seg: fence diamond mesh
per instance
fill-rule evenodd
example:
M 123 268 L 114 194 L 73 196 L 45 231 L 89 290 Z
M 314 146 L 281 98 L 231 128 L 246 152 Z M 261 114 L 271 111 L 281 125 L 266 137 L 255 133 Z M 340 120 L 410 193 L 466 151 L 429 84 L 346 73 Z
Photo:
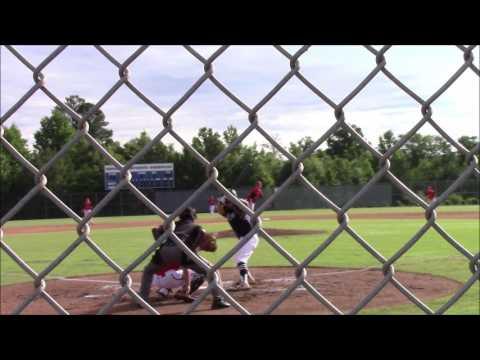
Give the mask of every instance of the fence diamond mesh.
M 348 314 L 355 314 L 362 310 L 387 284 L 391 284 L 426 314 L 442 314 L 458 301 L 480 277 L 480 253 L 473 254 L 466 249 L 437 222 L 437 208 L 472 175 L 479 177 L 478 155 L 480 144 L 469 150 L 455 140 L 433 119 L 432 105 L 465 71 L 471 71 L 480 78 L 479 68 L 473 64 L 475 45 L 456 47 L 464 62 L 450 78 L 427 99 L 423 99 L 387 69 L 387 55 L 392 46 L 384 46 L 379 50 L 367 45 L 364 50 L 371 53 L 374 66 L 368 75 L 338 104 L 333 101 L 302 74 L 300 64 L 302 55 L 309 51 L 310 46 L 303 46 L 293 55 L 280 46 L 273 46 L 290 66 L 290 71 L 252 108 L 248 106 L 216 78 L 214 72 L 214 63 L 230 46 L 221 46 L 207 59 L 190 46 L 183 46 L 203 67 L 204 73 L 169 110 L 162 110 L 133 83 L 129 76 L 129 66 L 137 60 L 149 46 L 141 46 L 122 63 L 101 46 L 94 47 L 118 69 L 119 79 L 86 115 L 80 116 L 48 89 L 47 80 L 42 71 L 68 47 L 60 45 L 36 67 L 12 46 L 4 46 L 33 73 L 33 85 L 0 119 L 0 141 L 6 151 L 34 176 L 36 184 L 25 196 L 0 219 L 0 245 L 3 251 L 33 279 L 34 291 L 13 310 L 13 314 L 21 314 L 36 298 L 43 297 L 59 314 L 70 314 L 48 293 L 46 277 L 81 244 L 85 243 L 112 269 L 118 274 L 119 289 L 108 303 L 99 310 L 98 314 L 106 314 L 126 294 L 152 314 L 160 313 L 142 299 L 133 288 L 130 273 L 151 254 L 168 236 L 196 263 L 207 271 L 208 287 L 184 312 L 189 315 L 215 289 L 242 314 L 250 314 L 249 310 L 236 301 L 220 284 L 216 271 L 223 265 L 255 234 L 259 234 L 283 257 L 291 264 L 295 280 L 263 313 L 271 314 L 301 285 L 317 300 L 335 314 L 345 314 L 308 281 L 308 266 L 343 233 L 350 235 L 366 251 L 377 260 L 384 277 Z M 248 234 L 214 264 L 210 265 L 188 248 L 176 235 L 174 219 L 211 185 L 251 217 L 254 226 Z M 466 259 L 471 276 L 446 303 L 434 311 L 401 283 L 395 275 L 395 263 L 417 243 L 430 228 L 434 230 Z M 348 212 L 366 192 L 381 179 L 386 179 L 425 211 L 425 223 L 401 248 L 388 258 L 379 252 L 350 225 Z M 180 206 L 170 214 L 165 213 L 132 184 L 130 168 L 167 135 L 172 136 L 202 164 L 208 176 L 207 180 Z M 280 245 L 262 226 L 261 214 L 295 181 L 299 181 L 336 214 L 338 226 L 306 259 L 298 260 Z M 427 122 L 466 158 L 468 164 L 457 180 L 429 205 L 390 171 L 390 158 Z M 344 111 L 345 106 L 361 92 L 361 90 L 381 72 L 409 96 L 417 102 L 420 110 L 420 120 L 394 145 L 383 154 L 378 151 L 347 122 L 348 115 Z M 340 208 L 328 196 L 317 189 L 303 174 L 303 161 L 340 128 L 345 129 L 379 161 L 378 171 L 354 196 Z M 292 163 L 291 174 L 277 190 L 269 196 L 255 212 L 247 207 L 218 180 L 219 174 L 216 166 L 255 130 L 260 133 L 266 140 Z M 334 112 L 335 123 L 299 156 L 295 157 L 263 128 L 258 112 L 295 76 Z M 202 84 L 208 80 L 245 113 L 245 119 L 250 124 L 239 136 L 210 162 L 193 148 L 175 129 L 174 115 Z M 77 224 L 77 238 L 55 259 L 38 274 L 7 244 L 3 228 L 36 194 L 43 194 Z M 122 189 L 127 189 L 161 219 L 166 230 L 155 242 L 126 267 L 119 266 L 95 241 L 89 223 L 115 196 Z M 163 119 L 163 128 L 144 148 L 125 164 L 119 163 L 89 132 L 89 118 L 107 102 L 121 87 L 127 87 Z M 87 140 L 106 160 L 120 171 L 121 180 L 94 208 L 90 214 L 80 217 L 48 188 L 47 171 L 53 166 L 82 138 Z M 75 134 L 40 170 L 26 159 L 4 137 L 4 123 L 38 91 L 43 92 L 79 124 Z

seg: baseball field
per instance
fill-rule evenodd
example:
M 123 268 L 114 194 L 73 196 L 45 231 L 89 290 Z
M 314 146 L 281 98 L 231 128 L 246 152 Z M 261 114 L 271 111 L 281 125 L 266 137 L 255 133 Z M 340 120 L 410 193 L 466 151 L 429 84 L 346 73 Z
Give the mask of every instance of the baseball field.
M 469 261 L 431 228 L 414 246 L 395 263 L 396 277 L 434 311 L 449 299 L 472 275 L 469 269 Z M 344 231 L 336 240 L 311 263 L 306 277 L 322 294 L 341 310 L 348 312 L 381 281 L 381 264 Z M 82 244 L 49 275 L 46 289 L 64 308 L 73 313 L 95 313 L 118 288 L 118 277 L 86 244 Z M 70 218 L 41 220 L 11 221 L 4 226 L 5 242 L 36 271 L 40 272 L 76 239 L 75 223 Z M 415 207 L 397 207 L 393 208 L 359 208 L 349 211 L 351 227 L 387 259 L 397 252 L 426 222 L 422 209 Z M 303 260 L 326 239 L 338 226 L 334 212 L 323 209 L 266 212 L 262 214 L 263 225 L 279 244 L 299 261 Z M 95 217 L 92 227 L 91 238 L 120 266 L 125 267 L 140 255 L 152 242 L 150 228 L 159 223 L 157 216 Z M 257 282 L 250 291 L 232 294 L 241 304 L 254 313 L 261 313 L 293 282 L 294 272 L 289 263 L 262 238 L 249 263 Z M 479 206 L 441 206 L 438 211 L 437 223 L 472 254 L 478 254 L 480 245 Z M 33 290 L 31 278 L 4 252 L 0 251 L 1 273 L 1 314 L 9 313 Z M 419 314 L 424 313 L 391 285 L 387 285 L 360 314 Z M 199 214 L 198 222 L 209 232 L 221 232 L 216 253 L 201 254 L 214 263 L 238 242 L 228 231 L 230 226 L 219 215 Z M 272 314 L 322 314 L 331 312 L 300 287 Z M 477 280 L 458 302 L 448 310 L 446 314 L 480 314 L 480 288 Z M 133 308 L 130 299 L 125 299 L 111 312 L 122 314 L 144 314 L 146 310 Z M 55 312 L 41 298 L 26 309 L 24 313 L 50 314 Z M 160 313 L 180 313 L 187 305 L 172 301 L 158 304 L 157 309 Z M 234 263 L 230 259 L 220 271 L 226 283 L 235 279 Z M 199 314 L 219 313 L 230 314 L 238 313 L 233 308 L 211 312 L 206 301 L 197 309 Z M 138 278 L 146 260 L 133 273 L 134 287 L 138 287 Z

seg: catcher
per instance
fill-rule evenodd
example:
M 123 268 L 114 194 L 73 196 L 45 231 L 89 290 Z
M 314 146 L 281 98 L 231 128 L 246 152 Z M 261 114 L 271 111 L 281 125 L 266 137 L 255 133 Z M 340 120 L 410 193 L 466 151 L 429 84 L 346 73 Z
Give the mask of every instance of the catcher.
M 246 214 L 237 206 L 232 203 L 225 197 L 221 197 L 218 202 L 217 207 L 217 212 L 228 220 L 229 224 L 239 240 L 242 241 L 246 235 L 250 232 L 252 228 L 250 216 Z M 255 280 L 248 269 L 248 260 L 252 255 L 258 244 L 259 239 L 256 233 L 238 251 L 235 255 L 235 258 L 240 275 L 239 281 L 234 284 L 232 290 L 248 290 L 251 288 L 249 281 L 255 284 Z M 244 199 L 239 200 L 249 208 L 249 203 Z M 232 193 L 236 196 L 236 192 L 232 189 Z
M 148 301 L 154 275 L 159 272 L 182 268 L 192 270 L 198 274 L 203 275 L 203 280 L 205 279 L 206 271 L 189 258 L 175 243 L 172 239 L 168 238 L 157 250 L 153 256 L 149 264 L 145 267 L 143 272 L 139 294 L 145 301 Z M 182 240 L 189 249 L 196 253 L 201 250 L 211 252 L 216 251 L 217 247 L 215 238 L 204 231 L 199 225 L 195 224 L 196 212 L 194 208 L 186 208 L 180 215 L 176 225 L 174 233 Z M 195 291 L 201 284 L 194 288 L 190 282 L 188 277 L 186 283 L 180 293 L 177 293 L 177 298 L 183 297 L 184 301 L 191 302 L 193 298 L 190 297 L 193 288 Z M 229 307 L 230 306 L 214 289 L 213 296 L 212 309 L 217 309 Z M 152 233 L 156 241 L 163 231 L 162 225 L 158 228 L 153 228 Z
M 164 270 L 157 272 L 154 276 L 152 285 L 157 288 L 157 293 L 160 297 L 163 300 L 167 299 L 174 289 L 180 289 L 174 294 L 174 298 L 188 302 L 192 302 L 196 299 L 189 295 L 191 295 L 204 283 L 205 279 L 204 275 L 199 274 L 187 268 L 180 268 L 176 269 Z

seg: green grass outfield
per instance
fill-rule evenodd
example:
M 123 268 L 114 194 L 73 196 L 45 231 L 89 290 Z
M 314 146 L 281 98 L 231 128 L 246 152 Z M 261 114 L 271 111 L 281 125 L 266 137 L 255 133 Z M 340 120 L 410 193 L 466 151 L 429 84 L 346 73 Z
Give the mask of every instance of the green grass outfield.
M 361 213 L 424 213 L 423 209 L 417 206 L 411 206 L 409 207 L 388 207 L 354 208 L 348 211 L 350 214 Z M 5 226 L 7 229 L 16 227 L 33 226 L 54 225 L 71 224 L 75 223 L 71 218 L 61 218 L 59 219 L 22 220 L 13 220 L 8 222 Z M 267 217 L 271 215 L 296 215 L 294 216 L 321 214 L 333 214 L 333 211 L 329 209 L 303 209 L 301 210 L 294 210 L 266 211 L 262 213 L 262 217 Z M 148 215 L 144 216 L 134 216 L 112 217 L 101 217 L 95 218 L 95 223 L 113 223 L 133 221 L 138 221 L 155 220 L 159 217 L 155 215 Z M 479 205 L 462 205 L 460 206 L 441 206 L 437 209 L 439 213 L 446 212 L 479 212 Z M 210 215 L 205 213 L 199 213 L 199 220 L 206 218 L 210 218 Z
M 464 282 L 471 276 L 467 260 L 433 230 L 429 230 L 416 245 L 395 264 L 396 270 L 435 274 Z M 387 258 L 391 256 L 416 233 L 426 221 L 421 219 L 378 220 L 354 219 L 350 223 L 352 228 Z M 5 237 L 5 242 L 39 273 L 72 242 L 77 238 L 74 230 L 63 232 L 9 235 Z M 92 228 L 92 239 L 121 266 L 126 266 L 145 250 L 152 241 L 149 228 L 142 227 L 115 229 L 98 229 Z M 271 228 L 310 229 L 326 230 L 324 234 L 301 236 L 283 236 L 274 238 L 299 261 L 304 260 L 337 226 L 336 220 L 298 220 L 278 221 L 266 220 L 263 226 Z M 313 261 L 312 265 L 359 268 L 379 265 L 377 261 L 347 234 L 343 233 L 318 257 Z M 473 254 L 479 252 L 479 220 L 442 219 L 441 213 L 451 211 L 479 211 L 479 206 L 446 206 L 440 208 L 438 222 L 443 228 Z M 110 268 L 83 243 L 53 271 L 49 276 L 73 276 L 111 272 Z M 271 248 L 267 242 L 262 239 L 250 262 L 250 266 L 280 266 L 289 264 L 283 257 Z M 480 314 L 480 283 L 476 282 L 460 301 L 449 310 L 447 314 Z M 0 255 L 1 285 L 28 281 L 31 279 L 1 250 Z M 361 314 L 418 314 L 423 313 L 413 305 L 403 305 L 399 307 L 363 310 Z M 65 219 L 44 220 L 12 221 L 7 223 L 6 229 L 15 227 L 60 224 L 73 224 L 73 220 Z M 423 212 L 417 207 L 403 207 L 401 208 L 383 208 L 353 209 L 350 213 Z M 329 210 L 267 211 L 262 216 L 267 219 L 272 215 L 292 215 L 333 213 Z M 232 238 L 219 240 L 219 250 L 214 254 L 205 254 L 208 259 L 215 261 L 228 251 L 237 241 Z M 159 218 L 154 216 L 133 217 L 96 218 L 94 223 L 140 221 Z M 222 224 L 206 224 L 205 228 L 210 231 L 228 230 L 228 223 Z M 426 302 L 435 310 L 449 298 L 445 298 Z M 199 214 L 199 223 L 206 218 L 211 218 L 210 214 Z M 230 260 L 225 266 L 230 267 L 235 265 Z M 142 264 L 135 270 L 142 270 Z

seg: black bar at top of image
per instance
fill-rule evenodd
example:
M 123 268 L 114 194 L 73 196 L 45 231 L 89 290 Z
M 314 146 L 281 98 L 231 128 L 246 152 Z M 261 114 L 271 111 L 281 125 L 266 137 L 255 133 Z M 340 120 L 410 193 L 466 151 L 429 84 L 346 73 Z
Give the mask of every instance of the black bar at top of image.
M 112 6 L 107 9 L 89 8 L 77 12 L 60 13 L 59 8 L 45 9 L 38 13 L 28 14 L 23 10 L 17 10 L 18 16 L 6 16 L 7 10 L 0 19 L 0 40 L 1 44 L 24 45 L 36 44 L 41 45 L 130 45 L 141 44 L 164 45 L 217 45 L 221 44 L 244 45 L 269 45 L 273 44 L 294 45 L 302 44 L 335 45 L 374 44 L 408 45 L 445 44 L 478 44 L 477 19 L 473 20 L 473 12 L 463 11 L 458 17 L 453 9 L 443 18 L 433 9 L 421 9 L 417 3 L 414 8 L 405 4 L 392 6 L 385 4 L 377 8 L 365 3 L 353 6 L 350 2 L 339 9 L 331 9 L 323 3 L 312 9 L 299 4 L 279 4 L 260 10 L 258 3 L 252 8 L 245 4 L 234 4 L 228 9 L 224 6 L 206 3 L 195 13 L 193 5 L 185 3 L 184 9 L 175 11 L 165 8 L 163 2 L 156 8 L 149 4 L 148 9 L 137 6 Z M 378 12 L 385 7 L 384 13 Z M 1 5 L 3 10 L 8 5 Z

